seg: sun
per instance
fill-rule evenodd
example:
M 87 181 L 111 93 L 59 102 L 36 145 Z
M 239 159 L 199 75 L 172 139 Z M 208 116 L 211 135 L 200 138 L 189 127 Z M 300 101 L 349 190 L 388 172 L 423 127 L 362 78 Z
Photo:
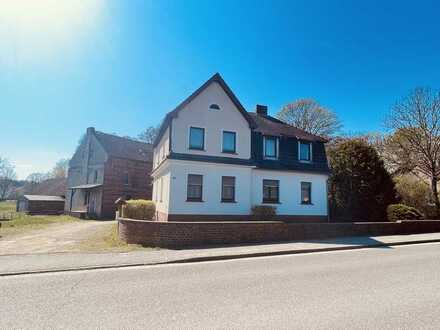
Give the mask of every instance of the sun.
M 79 45 L 81 41 L 98 26 L 104 5 L 102 0 L 0 0 L 0 64 L 17 64 L 36 63 L 53 60 L 54 56 L 62 56 L 75 50 Z

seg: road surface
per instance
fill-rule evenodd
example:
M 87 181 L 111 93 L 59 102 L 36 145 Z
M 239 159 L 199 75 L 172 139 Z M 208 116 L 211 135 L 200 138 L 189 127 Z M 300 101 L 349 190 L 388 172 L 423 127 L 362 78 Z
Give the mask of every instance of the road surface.
M 440 322 L 440 244 L 421 244 L 417 245 L 348 251 L 185 264 L 16 276 L 0 278 L 0 329 L 97 329 L 303 329 L 439 329 Z

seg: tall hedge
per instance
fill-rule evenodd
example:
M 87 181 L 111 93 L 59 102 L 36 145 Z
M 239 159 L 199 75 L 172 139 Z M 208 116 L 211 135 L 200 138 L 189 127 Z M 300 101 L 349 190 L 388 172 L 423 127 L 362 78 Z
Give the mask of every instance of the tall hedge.
M 396 203 L 396 192 L 394 183 L 390 175 L 386 170 L 383 162 L 375 149 L 364 141 L 359 139 L 347 139 L 335 143 L 329 147 L 327 152 L 332 173 L 329 179 L 330 209 L 331 217 L 333 221 L 386 221 L 387 217 L 387 206 Z

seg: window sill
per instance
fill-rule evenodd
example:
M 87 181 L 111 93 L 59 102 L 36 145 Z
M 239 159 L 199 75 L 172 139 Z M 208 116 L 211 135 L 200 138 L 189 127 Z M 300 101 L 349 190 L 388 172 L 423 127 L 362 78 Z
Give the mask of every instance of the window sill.
M 234 200 L 221 200 L 221 203 L 238 203 Z
M 235 152 L 237 151 L 222 151 L 222 153 L 227 154 L 239 155 Z
M 309 164 L 313 162 L 310 160 L 299 160 L 300 163 L 308 163 Z
M 306 203 L 307 202 L 302 202 L 299 204 L 304 205 L 314 205 L 314 204 L 310 202 Z
M 263 199 L 262 204 L 282 204 L 278 201 L 270 201 L 264 200 Z
M 278 157 L 270 157 L 264 156 L 263 158 L 264 160 L 268 160 L 277 161 L 278 159 Z
M 205 202 L 203 200 L 195 199 L 187 199 L 186 202 Z
M 204 148 L 199 148 L 189 147 L 188 150 L 200 151 L 204 151 L 205 153 L 206 149 Z

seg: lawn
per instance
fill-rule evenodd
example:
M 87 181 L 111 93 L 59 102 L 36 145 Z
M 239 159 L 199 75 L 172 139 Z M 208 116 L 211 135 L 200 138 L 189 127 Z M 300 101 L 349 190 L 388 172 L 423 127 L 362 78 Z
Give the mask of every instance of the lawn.
M 15 214 L 16 208 L 16 202 L 14 201 L 3 201 L 1 202 L 0 203 L 0 213 L 3 212 L 14 212 Z
M 78 221 L 79 219 L 69 216 L 64 215 L 52 216 L 33 216 L 27 215 L 23 213 L 19 213 L 15 212 L 15 202 L 3 201 L 0 204 L 0 225 L 1 223 L 0 232 L 1 234 L 5 234 L 20 233 L 28 230 L 40 228 L 51 224 L 58 223 L 64 223 L 69 222 Z M 12 220 L 2 220 L 2 214 L 7 216 L 12 215 Z

